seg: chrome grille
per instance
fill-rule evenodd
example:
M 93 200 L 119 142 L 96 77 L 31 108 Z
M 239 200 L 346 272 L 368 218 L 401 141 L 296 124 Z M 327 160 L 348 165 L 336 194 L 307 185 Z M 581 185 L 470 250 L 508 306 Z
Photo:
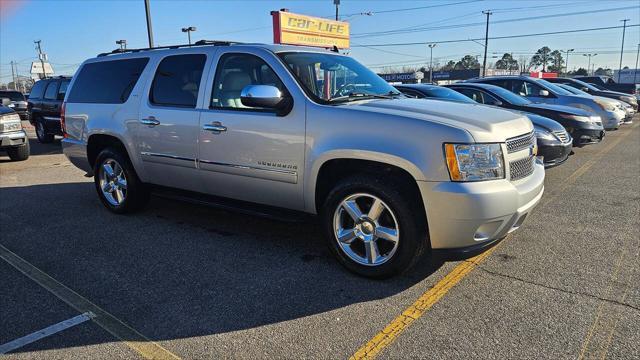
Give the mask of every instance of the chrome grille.
M 510 180 L 518 180 L 526 177 L 532 174 L 534 170 L 535 156 L 529 156 L 529 157 L 509 162 L 510 170 Z
M 507 152 L 510 153 L 520 151 L 528 148 L 534 145 L 536 140 L 533 132 L 511 138 L 506 140 Z
M 568 133 L 564 130 L 560 130 L 562 131 L 554 131 L 553 133 L 562 143 L 566 143 L 569 142 L 569 137 Z

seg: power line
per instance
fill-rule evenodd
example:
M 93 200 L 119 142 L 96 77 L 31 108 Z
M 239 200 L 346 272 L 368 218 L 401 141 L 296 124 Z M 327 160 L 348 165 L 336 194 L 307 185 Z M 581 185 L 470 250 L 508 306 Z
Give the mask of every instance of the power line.
M 476 22 L 474 23 L 469 23 L 446 25 L 434 27 L 408 27 L 391 30 L 367 33 L 353 34 L 353 38 L 375 37 L 409 33 L 448 29 L 470 27 L 485 25 L 485 22 Z M 637 6 L 631 6 L 625 7 L 604 9 L 590 10 L 557 14 L 543 15 L 506 19 L 491 22 L 494 24 L 498 24 L 514 22 L 527 21 L 568 16 L 582 15 L 594 13 L 599 13 L 640 8 Z M 419 26 L 430 24 L 428 23 Z
M 481 2 L 485 0 L 469 0 L 467 1 L 463 1 L 452 3 L 448 3 L 433 5 L 416 7 L 408 8 L 404 8 L 384 10 L 370 11 L 367 13 L 376 14 L 390 13 L 399 12 L 410 11 L 426 9 L 432 8 L 445 7 L 470 3 Z M 361 14 L 361 12 L 360 13 L 342 14 L 342 18 Z
M 503 36 L 491 37 L 488 39 L 493 40 L 528 37 L 552 35 L 561 34 L 594 31 L 616 29 L 622 28 L 622 26 L 612 26 L 608 27 L 603 27 L 582 29 L 568 30 L 549 32 Z M 424 45 L 431 43 L 436 43 L 440 44 L 447 43 L 454 43 L 485 40 L 482 38 L 475 38 L 473 39 L 442 40 L 438 41 L 412 42 L 408 43 L 393 43 L 371 44 L 356 45 L 352 47 L 378 47 L 401 46 Z M 627 25 L 627 27 L 638 27 L 640 24 L 635 24 L 633 25 Z

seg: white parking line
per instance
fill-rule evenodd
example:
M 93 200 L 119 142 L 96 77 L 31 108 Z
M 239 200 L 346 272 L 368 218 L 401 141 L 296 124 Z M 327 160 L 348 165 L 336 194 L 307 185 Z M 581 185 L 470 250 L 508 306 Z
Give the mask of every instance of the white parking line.
M 0 346 L 0 354 L 5 354 L 46 337 L 80 324 L 89 320 L 95 316 L 92 312 L 86 312 L 84 313 L 50 326 L 25 336 L 14 340 Z

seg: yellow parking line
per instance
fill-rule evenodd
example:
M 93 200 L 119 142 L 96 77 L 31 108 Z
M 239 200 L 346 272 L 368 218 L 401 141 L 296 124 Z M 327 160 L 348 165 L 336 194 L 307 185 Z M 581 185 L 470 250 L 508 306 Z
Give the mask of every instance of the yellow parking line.
M 109 313 L 31 264 L 6 248 L 0 244 L 0 258 L 2 259 L 45 289 L 81 313 L 90 312 L 96 315 L 91 320 L 114 336 L 143 357 L 149 359 L 179 359 L 179 357 L 164 348 L 157 343 L 152 341 Z
M 501 244 L 498 244 L 483 253 L 464 261 L 458 265 L 433 287 L 421 295 L 420 298 L 393 320 L 386 327 L 352 355 L 350 359 L 356 360 L 363 359 L 372 359 L 387 346 L 394 342 L 397 337 L 436 303 L 454 286 L 490 255 Z M 567 186 L 574 182 L 607 153 L 619 144 L 628 135 L 633 131 L 628 131 L 601 150 L 588 161 L 572 173 L 563 183 L 559 190 L 555 191 L 548 200 L 540 205 L 546 205 L 556 198 Z M 635 124 L 632 128 L 636 128 L 640 124 Z

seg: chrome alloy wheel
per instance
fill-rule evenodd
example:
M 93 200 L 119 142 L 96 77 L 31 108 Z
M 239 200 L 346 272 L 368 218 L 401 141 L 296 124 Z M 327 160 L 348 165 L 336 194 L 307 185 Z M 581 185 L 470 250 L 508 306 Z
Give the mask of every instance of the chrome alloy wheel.
M 103 195 L 110 204 L 114 206 L 119 206 L 124 202 L 127 194 L 127 180 L 122 167 L 116 160 L 109 158 L 104 160 L 99 169 L 99 185 Z
M 334 213 L 333 224 L 334 233 L 340 248 L 348 257 L 359 264 L 367 266 L 379 266 L 392 258 L 398 248 L 400 231 L 395 215 L 383 201 L 374 195 L 363 193 L 357 193 L 346 198 L 339 204 Z

